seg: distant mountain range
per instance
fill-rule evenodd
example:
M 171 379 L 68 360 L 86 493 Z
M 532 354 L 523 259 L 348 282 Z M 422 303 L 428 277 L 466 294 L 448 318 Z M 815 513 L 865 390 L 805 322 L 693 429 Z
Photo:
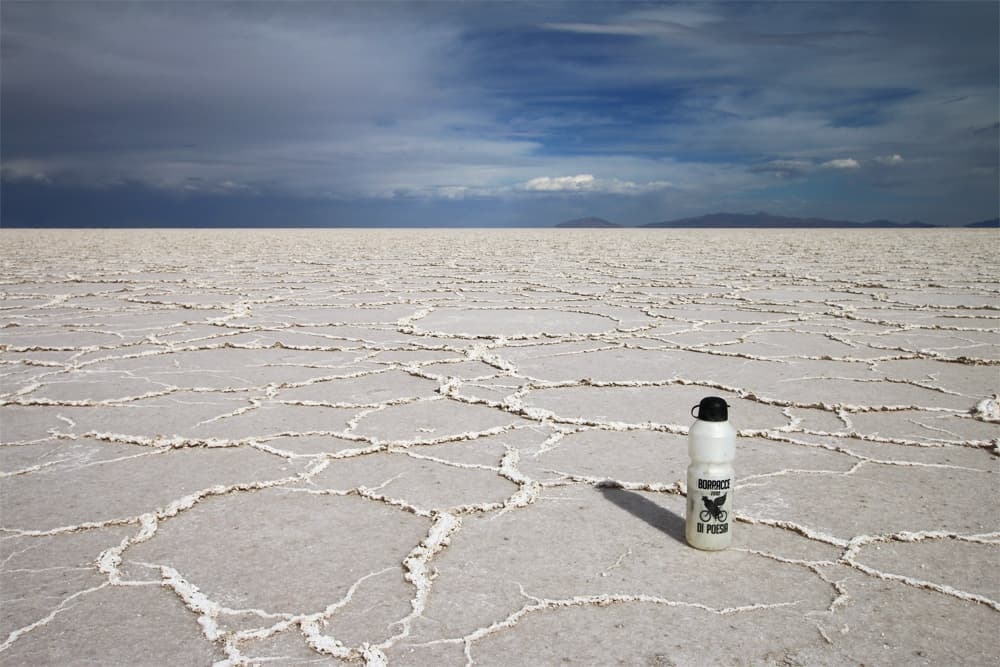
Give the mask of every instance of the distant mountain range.
M 965 227 L 978 228 L 991 228 L 993 227 L 1000 228 L 1000 218 L 995 218 L 990 220 L 986 220 L 965 225 Z
M 696 228 L 713 228 L 717 227 L 734 228 L 921 228 L 934 227 L 935 225 L 914 221 L 905 223 L 882 220 L 861 223 L 820 218 L 803 218 L 774 215 L 763 212 L 753 214 L 717 213 L 696 217 L 647 224 L 643 227 Z
M 915 221 L 907 222 L 897 222 L 886 220 L 876 220 L 868 222 L 856 222 L 818 218 L 804 218 L 775 215 L 763 212 L 752 214 L 728 213 L 716 213 L 700 216 L 646 224 L 638 226 L 644 228 L 857 228 L 931 228 L 944 226 Z M 587 217 L 560 222 L 556 227 L 565 228 L 615 228 L 624 226 L 598 217 Z M 1000 226 L 1000 218 L 967 224 L 963 227 L 987 228 Z

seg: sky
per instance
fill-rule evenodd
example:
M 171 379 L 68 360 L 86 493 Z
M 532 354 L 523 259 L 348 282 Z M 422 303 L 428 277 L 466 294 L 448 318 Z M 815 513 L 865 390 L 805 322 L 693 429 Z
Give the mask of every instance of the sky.
M 998 217 L 1000 143 L 1000 2 L 805 2 L 694 4 L 627 2 L 273 2 L 49 2 L 3 0 L 0 11 L 0 226 L 549 226 L 572 217 L 597 216 L 630 226 L 715 212 L 757 212 L 863 221 L 878 219 L 960 224 Z

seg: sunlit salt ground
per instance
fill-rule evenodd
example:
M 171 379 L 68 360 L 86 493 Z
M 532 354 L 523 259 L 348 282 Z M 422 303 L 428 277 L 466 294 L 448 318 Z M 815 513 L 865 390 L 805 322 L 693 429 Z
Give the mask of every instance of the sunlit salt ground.
M 998 492 L 998 238 L 994 231 L 478 231 L 2 231 L 1 491 L 1 664 L 331 664 L 408 665 L 993 664 L 1000 649 L 1000 498 Z M 727 398 L 739 434 L 733 549 L 700 553 L 682 543 L 686 439 L 691 405 L 711 393 Z

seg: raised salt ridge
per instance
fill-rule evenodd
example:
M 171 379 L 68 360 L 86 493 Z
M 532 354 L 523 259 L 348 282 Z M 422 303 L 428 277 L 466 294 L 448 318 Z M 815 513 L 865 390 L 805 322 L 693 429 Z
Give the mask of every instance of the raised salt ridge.
M 411 665 L 608 664 L 993 664 L 1000 602 L 1000 501 L 996 493 L 1000 442 L 997 238 L 991 230 L 835 231 L 401 231 L 2 231 L 0 334 L 0 664 L 317 664 Z M 711 555 L 684 545 L 683 528 L 689 408 L 707 393 L 726 397 L 738 433 L 733 548 Z

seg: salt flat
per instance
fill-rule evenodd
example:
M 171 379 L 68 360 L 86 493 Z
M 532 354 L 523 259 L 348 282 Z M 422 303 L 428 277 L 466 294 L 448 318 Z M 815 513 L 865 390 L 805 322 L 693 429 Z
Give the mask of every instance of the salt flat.
M 1000 274 L 996 231 L 345 230 L 73 231 L 3 230 L 0 491 L 1 664 L 330 664 L 407 665 L 994 664 L 1000 649 L 1000 499 L 998 495 Z M 683 543 L 686 443 L 690 406 L 710 393 L 727 398 L 738 434 L 735 547 L 723 553 L 698 552 Z

